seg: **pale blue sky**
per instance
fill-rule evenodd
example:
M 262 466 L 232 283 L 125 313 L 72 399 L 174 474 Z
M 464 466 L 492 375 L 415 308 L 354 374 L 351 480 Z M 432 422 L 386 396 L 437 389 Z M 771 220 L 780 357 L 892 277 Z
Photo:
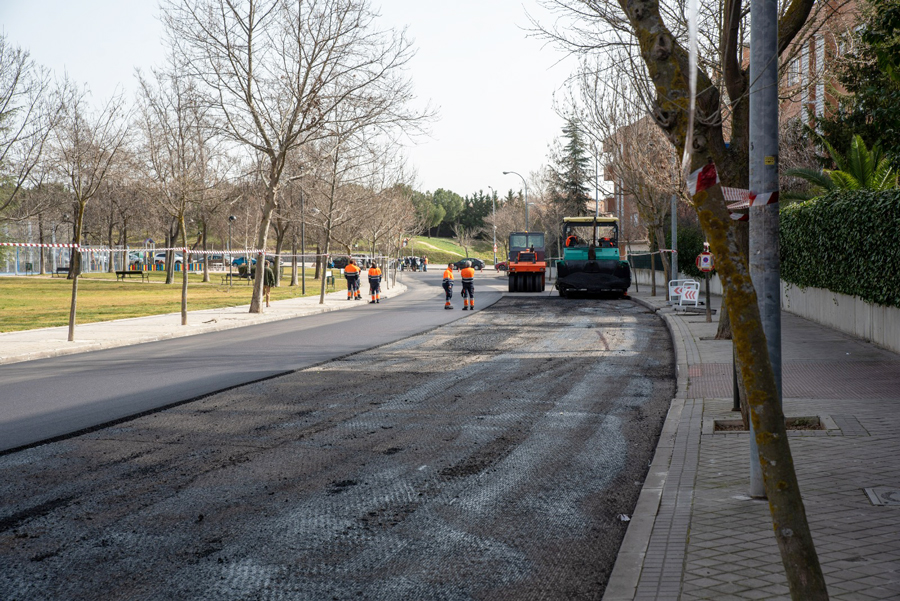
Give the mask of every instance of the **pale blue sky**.
M 559 65 L 560 53 L 527 36 L 523 28 L 529 25 L 525 11 L 541 14 L 535 0 L 457 0 L 453 2 L 434 2 L 426 0 L 373 0 L 373 6 L 380 6 L 384 25 L 399 28 L 406 25 L 418 51 L 410 67 L 417 97 L 440 108 L 440 120 L 432 125 L 432 137 L 409 149 L 410 163 L 417 170 L 419 189 L 432 190 L 442 186 L 464 195 L 491 186 L 501 192 L 522 187 L 518 177 L 502 175 L 502 171 L 514 170 L 526 176 L 546 162 L 548 146 L 563 125 L 552 109 L 552 94 L 562 86 L 574 63 L 568 59 Z M 65 69 L 73 80 L 88 84 L 97 102 L 108 97 L 119 87 L 131 95 L 135 89 L 134 68 L 148 69 L 163 60 L 157 0 L 0 0 L 0 26 L 12 43 L 28 49 L 34 60 L 61 74 Z

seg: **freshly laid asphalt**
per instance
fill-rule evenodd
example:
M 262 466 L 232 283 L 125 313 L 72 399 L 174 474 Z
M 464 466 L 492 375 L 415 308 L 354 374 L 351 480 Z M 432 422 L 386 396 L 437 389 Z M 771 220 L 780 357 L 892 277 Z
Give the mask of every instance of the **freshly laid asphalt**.
M 652 297 L 643 285 L 631 298 L 657 311 L 669 328 L 677 355 L 678 385 L 659 443 L 603 599 L 610 601 L 655 599 L 674 600 L 790 599 L 766 501 L 748 498 L 749 441 L 747 432 L 714 432 L 713 420 L 736 418 L 732 410 L 731 342 L 714 340 L 717 318 L 708 324 L 704 315 L 677 312 L 667 306 L 663 295 Z M 813 537 L 832 600 L 900 599 L 900 355 L 784 312 L 782 323 L 784 409 L 786 416 L 818 416 L 826 430 L 790 431 L 791 448 Z M 0 364 L 137 343 L 162 338 L 342 308 L 343 293 L 330 294 L 324 307 L 305 300 L 282 301 L 261 317 L 245 314 L 246 308 L 191 314 L 191 326 L 181 327 L 172 315 L 79 326 L 80 343 L 67 343 L 56 328 L 0 335 Z M 718 309 L 720 299 L 713 297 L 713 307 Z
M 0 452 L 52 439 L 288 372 L 404 338 L 466 316 L 463 311 L 443 311 L 443 294 L 439 288 L 440 274 L 420 273 L 386 290 L 380 303 L 372 306 L 366 301 L 348 301 L 345 292 L 330 293 L 321 305 L 317 296 L 276 302 L 262 314 L 250 314 L 247 306 L 189 313 L 188 326 L 181 326 L 180 313 L 79 325 L 73 343 L 67 342 L 67 328 L 63 327 L 0 334 L 0 347 L 4 364 L 0 364 Z M 484 278 L 478 296 L 479 310 L 497 301 L 501 294 L 490 289 L 502 283 L 494 277 Z M 86 355 L 78 351 L 102 349 Z

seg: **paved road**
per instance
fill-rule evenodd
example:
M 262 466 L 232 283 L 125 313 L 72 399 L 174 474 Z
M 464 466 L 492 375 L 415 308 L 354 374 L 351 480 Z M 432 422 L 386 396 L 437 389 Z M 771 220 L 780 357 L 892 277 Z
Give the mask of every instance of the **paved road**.
M 416 599 L 600 599 L 627 524 L 620 516 L 631 513 L 675 387 L 670 337 L 660 319 L 631 301 L 567 300 L 535 295 L 512 298 L 431 331 L 287 375 L 244 386 L 66 440 L 0 456 L 0 599 L 97 599 L 196 600 L 267 599 Z
M 0 452 L 71 433 L 311 365 L 390 342 L 445 324 L 466 314 L 461 311 L 443 311 L 439 272 L 405 276 L 409 292 L 376 305 L 361 302 L 347 310 L 126 347 L 0 366 Z M 499 280 L 486 279 L 478 290 L 479 309 L 499 300 Z

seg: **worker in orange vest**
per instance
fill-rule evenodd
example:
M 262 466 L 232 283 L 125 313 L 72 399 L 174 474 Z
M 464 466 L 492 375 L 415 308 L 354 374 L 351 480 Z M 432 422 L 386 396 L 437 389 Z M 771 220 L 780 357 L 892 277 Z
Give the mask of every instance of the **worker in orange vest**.
M 354 259 L 350 259 L 349 264 L 344 268 L 344 273 L 347 283 L 347 300 L 361 300 L 361 295 L 359 285 L 360 270 Z
M 370 304 L 380 303 L 380 284 L 382 276 L 382 272 L 375 262 L 372 261 L 368 270 L 368 278 L 370 290 Z
M 465 311 L 470 309 L 474 311 L 474 284 L 475 270 L 472 266 L 471 261 L 466 261 L 464 267 L 461 271 L 462 285 L 461 297 L 463 298 L 464 304 L 463 310 Z
M 451 262 L 447 267 L 443 274 L 443 280 L 442 285 L 446 293 L 445 309 L 452 309 L 451 300 L 452 296 L 453 282 L 454 278 L 453 273 L 454 266 Z

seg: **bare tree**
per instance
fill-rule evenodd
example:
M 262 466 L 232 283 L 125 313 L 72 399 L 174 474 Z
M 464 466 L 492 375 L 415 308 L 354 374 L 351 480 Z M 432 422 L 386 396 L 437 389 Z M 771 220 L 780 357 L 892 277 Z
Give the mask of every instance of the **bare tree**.
M 176 2 L 169 0 L 164 4 L 164 19 L 176 54 L 201 84 L 208 104 L 218 113 L 220 131 L 239 145 L 266 158 L 264 204 L 255 248 L 265 250 L 269 228 L 289 156 L 293 150 L 330 134 L 325 126 L 336 119 L 334 110 L 348 102 L 366 103 L 369 109 L 400 120 L 409 116 L 401 112 L 411 97 L 409 86 L 401 74 L 412 54 L 410 44 L 403 35 L 374 29 L 375 15 L 365 0 L 188 0 Z M 264 273 L 258 269 L 250 311 L 260 313 Z M 352 118 L 366 117 L 355 112 Z
M 53 129 L 53 160 L 57 171 L 65 181 L 72 196 L 74 215 L 73 244 L 77 245 L 81 243 L 87 203 L 96 195 L 125 143 L 128 130 L 124 101 L 121 96 L 114 96 L 95 112 L 87 103 L 88 92 L 67 81 L 62 84 L 62 120 L 59 126 Z M 72 252 L 69 276 L 73 283 L 70 311 L 68 340 L 73 342 L 77 302 L 78 278 L 81 271 L 81 252 Z
M 215 149 L 213 142 L 214 132 L 206 115 L 207 111 L 196 91 L 193 81 L 186 76 L 178 62 L 170 57 L 168 69 L 154 70 L 151 80 L 138 73 L 140 88 L 140 130 L 142 134 L 142 157 L 153 197 L 174 220 L 184 249 L 182 260 L 182 282 L 181 317 L 182 325 L 187 325 L 187 297 L 190 256 L 186 225 L 186 216 L 218 182 L 210 179 L 214 173 L 210 166 Z M 169 273 L 166 280 L 168 284 L 175 261 L 168 261 Z M 177 245 L 177 237 L 172 237 L 173 246 Z
M 623 59 L 634 65 L 635 83 L 644 87 L 644 97 L 655 120 L 680 154 L 687 148 L 692 173 L 713 161 L 724 185 L 746 188 L 749 180 L 749 78 L 740 38 L 746 18 L 743 0 L 725 0 L 720 11 L 702 11 L 702 15 L 714 24 L 721 21 L 720 35 L 709 38 L 720 52 L 710 54 L 716 61 L 701 61 L 697 70 L 697 95 L 693 129 L 689 132 L 690 62 L 685 43 L 683 4 L 668 5 L 658 0 L 547 0 L 556 8 L 561 8 L 579 24 L 570 49 L 587 52 L 614 47 Z M 720 184 L 695 193 L 692 202 L 717 259 L 717 269 L 723 281 L 742 376 L 748 395 L 775 535 L 793 599 L 828 599 L 825 583 L 812 540 L 785 430 L 785 423 L 745 253 L 730 219 Z M 778 52 L 782 55 L 804 27 L 815 0 L 791 0 L 785 3 L 778 25 Z M 730 146 L 725 143 L 722 97 L 723 87 L 729 100 Z M 563 31 L 545 32 L 561 42 L 568 43 Z
M 594 71 L 585 69 L 581 73 L 578 88 L 579 102 L 574 103 L 583 127 L 593 139 L 597 139 L 604 151 L 607 173 L 617 184 L 620 191 L 633 201 L 641 219 L 647 227 L 658 251 L 665 248 L 665 220 L 670 211 L 672 195 L 688 201 L 679 163 L 673 146 L 647 114 L 638 98 L 630 94 L 627 82 L 618 80 L 602 86 Z M 662 261 L 666 280 L 671 279 L 668 261 Z
M 44 153 L 46 143 L 54 126 L 59 122 L 61 105 L 57 96 L 51 93 L 51 80 L 47 71 L 37 65 L 31 60 L 27 51 L 10 46 L 5 34 L 0 34 L 0 180 L 5 188 L 0 195 L 0 219 L 22 219 L 41 213 L 45 208 L 34 202 L 26 206 L 26 210 L 11 214 L 11 210 L 17 207 L 15 198 L 29 179 L 34 179 L 33 184 L 38 185 L 48 170 L 37 169 Z

